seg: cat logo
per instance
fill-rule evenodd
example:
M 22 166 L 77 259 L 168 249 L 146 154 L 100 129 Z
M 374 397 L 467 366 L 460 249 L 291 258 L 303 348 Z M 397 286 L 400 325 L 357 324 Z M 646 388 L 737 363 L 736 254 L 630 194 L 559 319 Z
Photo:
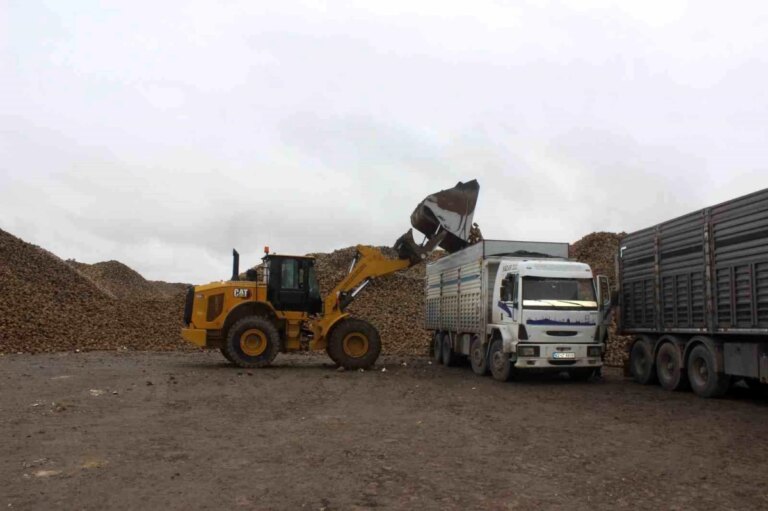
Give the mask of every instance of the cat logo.
M 234 297 L 237 298 L 248 298 L 250 295 L 250 290 L 246 288 L 235 288 L 234 291 Z

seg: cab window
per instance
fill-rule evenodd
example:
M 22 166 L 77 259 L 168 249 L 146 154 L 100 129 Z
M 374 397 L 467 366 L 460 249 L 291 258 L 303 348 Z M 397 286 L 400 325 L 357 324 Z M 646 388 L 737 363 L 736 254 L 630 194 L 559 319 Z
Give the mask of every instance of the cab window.
M 516 302 L 518 294 L 518 278 L 516 274 L 508 274 L 502 281 L 500 292 L 500 299 L 505 302 Z
M 299 289 L 299 275 L 298 261 L 294 259 L 287 259 L 282 261 L 281 280 L 281 285 L 283 289 Z

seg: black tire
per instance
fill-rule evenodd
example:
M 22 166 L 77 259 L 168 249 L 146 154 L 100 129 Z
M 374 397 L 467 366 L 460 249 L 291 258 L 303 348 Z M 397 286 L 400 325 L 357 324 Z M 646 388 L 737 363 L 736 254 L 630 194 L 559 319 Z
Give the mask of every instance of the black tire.
M 672 342 L 664 342 L 657 352 L 655 365 L 657 378 L 661 387 L 667 390 L 672 391 L 682 390 L 687 388 L 687 375 L 683 367 L 682 360 L 682 356 L 678 347 Z
M 503 344 L 501 339 L 494 339 L 491 344 L 489 355 L 489 365 L 492 376 L 495 380 L 504 382 L 512 380 L 513 375 L 513 369 L 509 354 L 503 352 Z
M 374 365 L 381 352 L 381 342 L 379 333 L 375 327 L 366 321 L 355 318 L 344 318 L 334 327 L 328 339 L 327 351 L 331 359 L 338 365 L 347 369 L 366 369 Z
M 488 362 L 486 356 L 486 346 L 481 341 L 479 337 L 475 336 L 470 343 L 470 361 L 473 372 L 480 376 L 486 375 L 488 371 Z
M 248 316 L 238 321 L 229 329 L 223 349 L 226 358 L 236 365 L 243 368 L 253 368 L 269 366 L 279 352 L 281 345 L 279 333 L 271 321 L 260 316 Z
M 233 364 L 235 364 L 234 360 L 230 357 L 227 351 L 224 347 L 220 348 L 219 348 L 221 353 L 225 358 L 227 361 Z
M 687 368 L 690 385 L 694 393 L 701 397 L 709 398 L 723 396 L 727 391 L 730 384 L 730 377 L 722 373 L 715 372 L 715 356 L 706 345 L 701 344 L 694 347 L 688 356 Z
M 447 332 L 442 335 L 442 361 L 444 365 L 448 367 L 452 367 L 456 365 L 457 360 L 457 356 L 452 347 L 451 337 L 449 333 Z
M 569 378 L 574 381 L 585 382 L 589 381 L 595 374 L 596 370 L 597 369 L 588 367 L 586 368 L 575 368 L 568 371 Z
M 646 339 L 639 339 L 633 345 L 631 349 L 629 362 L 631 374 L 636 382 L 645 385 L 651 384 L 655 383 L 656 375 L 654 360 L 651 342 Z
M 439 331 L 435 331 L 433 335 L 433 359 L 435 363 L 439 364 L 443 364 L 442 355 L 442 335 Z

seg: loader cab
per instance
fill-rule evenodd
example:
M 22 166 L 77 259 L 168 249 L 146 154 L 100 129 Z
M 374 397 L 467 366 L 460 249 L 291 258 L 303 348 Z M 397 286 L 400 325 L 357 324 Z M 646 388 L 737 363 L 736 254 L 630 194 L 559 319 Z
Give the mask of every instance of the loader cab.
M 322 312 L 322 302 L 314 264 L 314 258 L 298 256 L 268 255 L 263 258 L 264 267 L 268 270 L 265 275 L 267 286 L 267 299 L 277 311 L 299 311 L 311 314 Z

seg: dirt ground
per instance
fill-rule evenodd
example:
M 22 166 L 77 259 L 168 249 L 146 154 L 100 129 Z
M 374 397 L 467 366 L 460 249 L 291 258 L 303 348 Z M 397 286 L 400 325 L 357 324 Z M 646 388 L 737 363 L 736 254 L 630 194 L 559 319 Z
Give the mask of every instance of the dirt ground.
M 249 371 L 228 367 L 218 353 L 172 353 L 96 352 L 81 354 L 0 356 L 0 508 L 7 509 L 542 509 L 764 509 L 768 507 L 768 401 L 751 398 L 745 389 L 736 389 L 727 399 L 713 400 L 636 385 L 611 372 L 602 382 L 576 383 L 563 378 L 533 378 L 505 384 L 474 376 L 469 369 L 432 366 L 424 359 L 386 359 L 375 371 L 338 373 L 322 356 L 280 356 L 273 368 Z

